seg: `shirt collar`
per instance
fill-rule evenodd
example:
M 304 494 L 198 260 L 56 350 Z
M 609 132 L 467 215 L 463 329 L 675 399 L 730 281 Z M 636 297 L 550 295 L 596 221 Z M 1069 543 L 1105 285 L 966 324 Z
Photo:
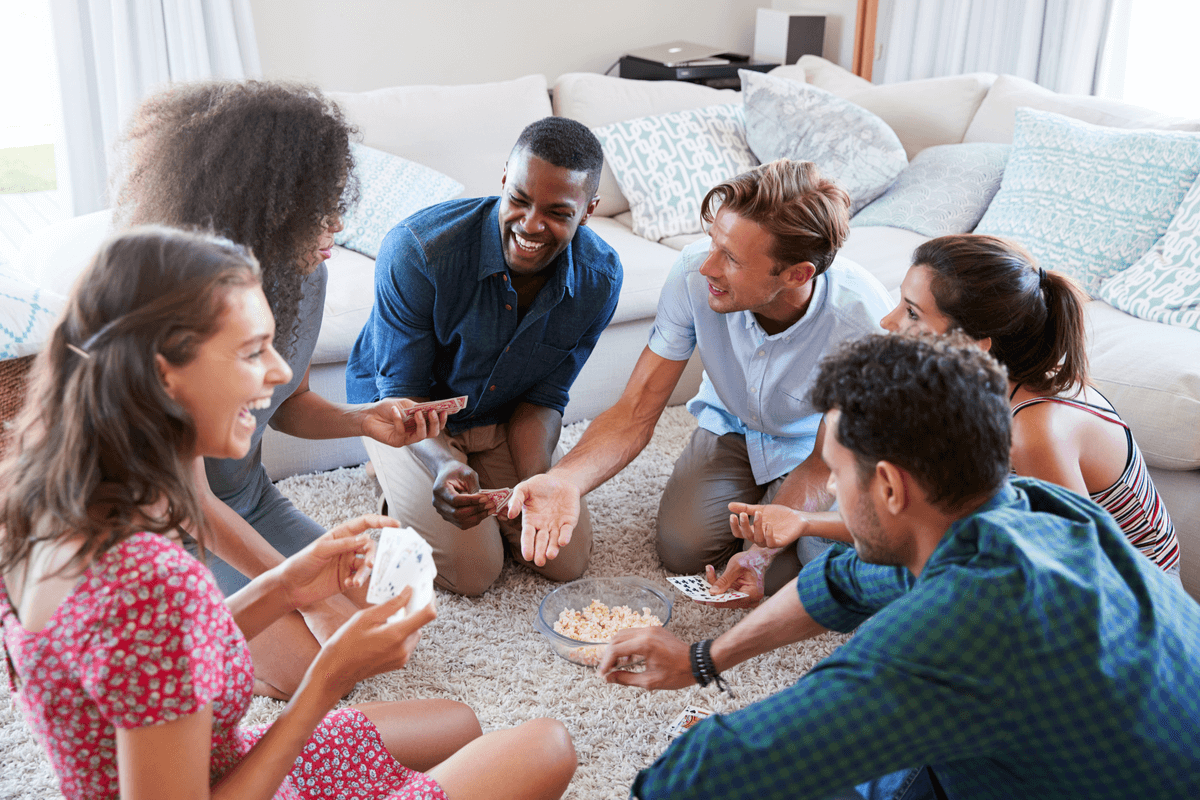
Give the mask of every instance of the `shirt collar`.
M 756 330 L 761 334 L 761 338 L 768 340 L 788 336 L 808 321 L 820 315 L 822 308 L 825 304 L 828 293 L 828 281 L 827 272 L 813 277 L 813 294 L 805 314 L 788 328 L 776 334 L 768 335 L 760 326 L 753 312 L 746 310 L 741 312 L 745 328 L 749 330 Z
M 508 274 L 508 267 L 503 255 L 503 244 L 500 234 L 498 212 L 501 198 L 496 197 L 483 225 L 481 235 L 478 280 L 482 281 L 491 275 L 500 274 Z M 579 234 L 578 227 L 571 243 L 555 260 L 549 267 L 554 273 L 547 285 L 554 285 L 558 287 L 557 296 L 561 298 L 565 292 L 573 297 L 576 293 L 576 283 L 573 259 L 573 246 Z

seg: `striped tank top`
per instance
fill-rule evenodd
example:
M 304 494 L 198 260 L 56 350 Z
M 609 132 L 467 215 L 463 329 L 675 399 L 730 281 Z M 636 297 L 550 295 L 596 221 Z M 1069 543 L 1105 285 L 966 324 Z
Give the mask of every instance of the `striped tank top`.
M 1131 543 L 1160 568 L 1167 570 L 1178 564 L 1180 557 L 1179 543 L 1171 518 L 1149 475 L 1145 462 L 1128 426 L 1113 409 L 1062 397 L 1040 397 L 1021 402 L 1012 408 L 1013 415 L 1026 407 L 1044 402 L 1052 402 L 1070 406 L 1092 414 L 1124 428 L 1128 445 L 1128 454 L 1125 468 L 1119 479 L 1107 489 L 1089 494 L 1091 499 L 1110 513 Z

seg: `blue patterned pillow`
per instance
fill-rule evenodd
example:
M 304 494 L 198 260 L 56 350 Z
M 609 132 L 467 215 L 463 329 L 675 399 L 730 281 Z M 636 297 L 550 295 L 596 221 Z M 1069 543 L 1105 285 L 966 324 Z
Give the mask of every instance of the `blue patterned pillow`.
M 1013 238 L 1028 247 L 1043 267 L 1068 272 L 1094 294 L 1103 280 L 1129 267 L 1164 234 L 1176 209 L 1200 173 L 1200 133 L 1105 128 L 1048 112 L 1019 107 L 1016 112 L 1013 149 L 999 190 L 974 232 Z
M 931 237 L 972 232 L 1000 187 L 1011 146 L 1005 144 L 969 143 L 932 146 L 918 153 L 885 194 L 867 206 L 852 219 L 852 226 L 887 226 L 901 228 Z
M 1200 180 L 1196 181 L 1188 192 L 1175 214 L 1166 232 L 1157 243 L 1129 268 L 1104 281 L 1100 286 L 1099 297 L 1119 309 L 1139 318 L 1200 330 Z
M 58 316 L 66 304 L 66 297 L 31 284 L 11 275 L 0 273 L 0 359 L 10 359 L 37 353 L 47 344 Z
M 747 70 L 740 70 L 746 116 L 746 138 L 755 156 L 764 163 L 783 158 L 815 162 L 824 176 L 835 181 L 851 195 L 851 215 L 884 193 L 908 164 L 904 147 L 887 123 L 871 112 L 829 92 L 800 82 Z
M 622 193 L 630 203 L 634 233 L 653 241 L 673 236 L 702 232 L 700 204 L 705 194 L 715 185 L 757 166 L 758 162 L 746 142 L 743 109 L 737 105 L 718 105 L 703 108 L 633 119 L 594 129 Z
M 351 142 L 355 175 L 359 182 L 360 198 L 343 219 L 344 229 L 335 236 L 335 243 L 375 259 L 385 235 L 395 226 L 412 214 L 424 208 L 460 196 L 465 187 L 457 181 L 437 171 L 386 152 Z

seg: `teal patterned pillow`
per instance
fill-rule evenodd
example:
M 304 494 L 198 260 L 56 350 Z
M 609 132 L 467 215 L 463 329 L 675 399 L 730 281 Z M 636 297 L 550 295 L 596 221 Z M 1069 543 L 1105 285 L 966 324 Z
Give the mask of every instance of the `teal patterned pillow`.
M 1139 318 L 1200 330 L 1200 180 L 1196 181 L 1188 192 L 1162 238 L 1132 266 L 1103 282 L 1100 287 L 1099 297 L 1115 307 Z
M 1129 267 L 1163 235 L 1177 207 L 1200 173 L 1200 133 L 1105 128 L 1048 112 L 1017 108 L 1013 148 L 1000 188 L 974 232 L 1012 238 L 1028 247 L 1043 267 L 1057 269 L 1074 276 L 1094 295 L 1103 280 Z
M 928 147 L 917 154 L 888 191 L 852 218 L 851 226 L 887 226 L 905 229 L 930 237 L 972 232 L 1000 187 L 1011 145 L 987 143 L 966 143 Z
M 739 70 L 746 116 L 746 138 L 755 156 L 764 163 L 783 158 L 815 162 L 823 176 L 837 182 L 850 195 L 852 215 L 883 194 L 909 163 L 904 147 L 886 122 L 868 110 L 824 90 L 804 83 L 748 70 Z
M 412 214 L 424 208 L 460 196 L 465 187 L 455 180 L 430 168 L 388 153 L 356 143 L 351 143 L 355 176 L 359 182 L 360 198 L 343 219 L 344 229 L 335 236 L 335 243 L 375 259 L 385 235 L 395 226 Z
M 758 162 L 746 142 L 743 111 L 740 105 L 720 105 L 635 119 L 593 129 L 622 192 L 630 203 L 634 233 L 653 241 L 673 236 L 702 232 L 699 203 L 713 186 L 757 166 Z
M 66 298 L 55 293 L 26 282 L 12 275 L 0 273 L 0 359 L 17 358 L 39 352 L 48 341 L 58 316 L 66 304 Z

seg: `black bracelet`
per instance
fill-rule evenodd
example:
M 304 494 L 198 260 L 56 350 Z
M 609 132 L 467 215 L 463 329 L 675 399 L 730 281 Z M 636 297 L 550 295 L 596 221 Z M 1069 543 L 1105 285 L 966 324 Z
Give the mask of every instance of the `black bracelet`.
M 715 682 L 718 688 L 732 697 L 733 695 L 727 684 L 717 671 L 711 657 L 711 647 L 713 640 L 709 639 L 692 644 L 689 652 L 692 673 L 697 683 L 702 687 Z

